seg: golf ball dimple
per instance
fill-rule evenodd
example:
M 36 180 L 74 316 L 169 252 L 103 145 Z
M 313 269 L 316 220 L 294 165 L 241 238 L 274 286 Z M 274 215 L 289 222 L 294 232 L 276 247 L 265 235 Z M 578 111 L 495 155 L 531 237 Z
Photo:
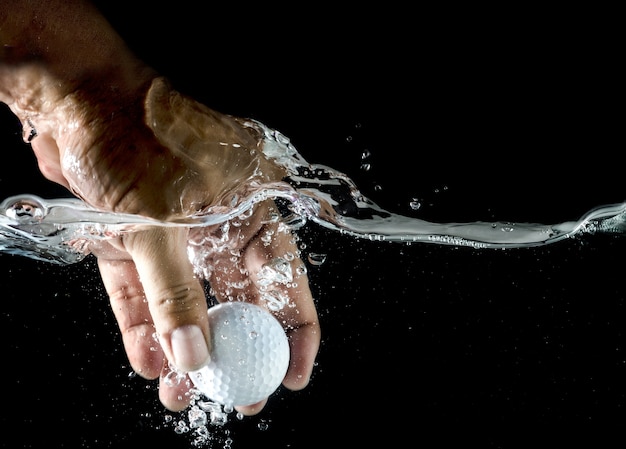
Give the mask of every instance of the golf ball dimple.
M 253 404 L 271 395 L 280 385 L 286 373 L 289 363 L 289 346 L 285 332 L 277 319 L 262 307 L 246 302 L 233 301 L 219 304 L 210 308 L 208 312 L 212 347 L 210 362 L 202 368 L 188 373 L 195 387 L 210 399 L 223 405 L 240 406 Z

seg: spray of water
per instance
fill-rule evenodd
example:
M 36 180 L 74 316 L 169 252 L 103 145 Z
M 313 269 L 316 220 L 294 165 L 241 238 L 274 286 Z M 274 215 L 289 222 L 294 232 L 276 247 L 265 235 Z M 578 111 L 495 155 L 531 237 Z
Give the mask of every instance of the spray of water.
M 308 163 L 296 150 L 286 136 L 255 121 L 249 121 L 244 124 L 255 129 L 264 137 L 264 155 L 286 169 L 288 175 L 282 182 L 254 186 L 245 197 L 233 196 L 230 208 L 207 209 L 196 215 L 174 222 L 157 221 L 146 217 L 98 210 L 77 199 L 44 199 L 35 195 L 25 194 L 6 198 L 0 205 L 0 251 L 57 264 L 72 264 L 80 261 L 89 254 L 91 243 L 113 238 L 151 226 L 182 226 L 191 228 L 188 253 L 197 273 L 207 278 L 211 268 L 207 262 L 212 251 L 228 249 L 229 230 L 242 225 L 258 203 L 272 198 L 282 214 L 276 217 L 285 233 L 296 230 L 311 222 L 340 233 L 377 241 L 416 242 L 484 248 L 532 247 L 551 244 L 575 236 L 599 233 L 626 234 L 626 203 L 606 205 L 595 208 L 577 220 L 554 224 L 494 222 L 435 223 L 401 215 L 385 210 L 363 195 L 348 176 L 327 166 Z M 217 437 L 213 430 L 225 424 L 231 411 L 205 399 L 190 387 L 192 399 L 186 418 L 171 422 L 176 432 L 194 435 L 193 444 L 198 447 L 215 442 Z M 262 297 L 270 310 L 279 310 L 289 304 L 289 298 L 274 286 L 294 286 L 298 275 L 305 272 L 304 265 L 293 273 L 289 262 L 296 255 L 286 254 L 265 264 L 259 273 Z M 314 266 L 324 262 L 324 254 L 310 253 L 307 260 Z M 221 225 L 221 240 L 202 230 Z M 185 376 L 172 369 L 171 383 L 185 381 Z M 230 447 L 232 439 L 226 434 L 223 443 L 225 449 Z
M 291 229 L 302 227 L 309 221 L 341 233 L 372 240 L 400 242 L 420 242 L 481 248 L 501 248 L 537 246 L 551 244 L 577 235 L 599 233 L 623 234 L 626 230 L 626 203 L 599 206 L 577 220 L 553 224 L 494 222 L 435 223 L 397 214 L 383 209 L 363 195 L 348 176 L 327 166 L 308 163 L 294 147 L 286 136 L 255 121 L 247 121 L 246 125 L 257 129 L 264 137 L 264 154 L 285 168 L 288 174 L 284 181 L 255 187 L 245 198 L 233 197 L 231 209 L 205 210 L 201 213 L 176 222 L 164 222 L 136 215 L 113 213 L 96 209 L 77 199 L 46 199 L 27 194 L 7 198 L 0 205 L 0 251 L 58 264 L 70 264 L 80 261 L 88 254 L 91 242 L 114 237 L 149 226 L 183 226 L 193 228 L 228 224 L 250 213 L 255 204 L 270 198 L 283 206 L 282 221 Z M 202 251 L 192 251 L 194 264 L 199 273 L 204 270 Z

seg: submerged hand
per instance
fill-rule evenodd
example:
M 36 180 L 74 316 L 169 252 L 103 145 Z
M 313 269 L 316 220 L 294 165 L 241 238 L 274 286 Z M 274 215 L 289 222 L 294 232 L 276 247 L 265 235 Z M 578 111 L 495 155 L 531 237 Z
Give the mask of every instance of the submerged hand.
M 170 385 L 165 380 L 169 370 L 167 360 L 173 361 L 177 368 L 190 370 L 205 362 L 202 344 L 206 335 L 198 330 L 206 329 L 204 293 L 189 267 L 186 249 L 188 240 L 208 239 L 212 242 L 224 242 L 224 228 L 218 227 L 190 231 L 178 228 L 162 228 L 129 235 L 124 239 L 94 249 L 98 255 L 98 264 L 122 333 L 129 360 L 137 372 L 148 378 L 153 378 L 161 374 L 160 399 L 169 408 L 175 410 L 184 408 L 189 403 L 185 393 L 188 388 L 185 384 Z M 219 300 L 243 300 L 263 304 L 260 298 L 262 288 L 258 275 L 263 265 L 274 258 L 298 253 L 292 236 L 281 228 L 280 223 L 269 218 L 272 204 L 260 204 L 239 231 L 230 236 L 228 245 L 220 249 L 202 248 L 211 288 Z M 276 314 L 288 333 L 291 352 L 291 363 L 283 383 L 288 389 L 299 390 L 307 385 L 319 344 L 319 325 L 305 274 L 294 276 L 294 282 L 291 287 L 277 286 L 289 296 L 291 302 Z M 175 330 L 170 333 L 171 352 L 167 353 L 165 344 L 157 345 L 153 338 L 155 328 L 161 342 L 164 331 L 159 331 L 159 326 Z M 245 414 L 253 414 L 261 410 L 266 401 L 237 409 Z M 296 258 L 291 261 L 293 273 L 298 273 L 300 260 Z M 274 236 L 269 244 L 267 238 L 270 234 Z M 191 323 L 182 324 L 188 317 Z
M 0 17 L 0 97 L 20 119 L 45 177 L 65 186 L 89 204 L 110 211 L 138 214 L 162 220 L 179 220 L 212 208 L 230 207 L 234 199 L 244 197 L 254 186 L 280 180 L 285 173 L 262 155 L 263 136 L 240 119 L 215 112 L 172 89 L 165 80 L 134 57 L 97 11 L 81 1 L 62 2 L 39 16 L 48 22 L 35 30 L 29 26 L 32 4 L 19 1 L 11 2 L 12 17 Z M 171 363 L 178 370 L 187 371 L 199 368 L 208 361 L 210 344 L 203 280 L 205 276 L 218 300 L 236 299 L 262 304 L 262 288 L 258 275 L 262 265 L 275 258 L 298 254 L 293 236 L 281 228 L 271 200 L 258 204 L 241 226 L 204 228 L 162 227 L 139 230 L 92 247 L 120 329 L 128 358 L 134 370 L 147 379 L 161 378 L 159 393 L 162 403 L 171 410 L 181 410 L 188 404 L 187 384 L 173 385 L 165 381 Z M 276 314 L 290 336 L 291 362 L 283 384 L 291 390 L 306 387 L 320 343 L 319 323 L 306 275 L 301 273 L 289 286 L 280 286 L 291 302 Z M 189 260 L 189 242 L 201 252 L 204 271 L 201 277 Z M 239 408 L 245 415 L 261 411 L 264 402 Z M 295 274 L 302 263 L 297 256 L 290 260 Z M 68 18 L 81 18 L 66 27 Z M 77 22 L 85 29 L 74 29 Z

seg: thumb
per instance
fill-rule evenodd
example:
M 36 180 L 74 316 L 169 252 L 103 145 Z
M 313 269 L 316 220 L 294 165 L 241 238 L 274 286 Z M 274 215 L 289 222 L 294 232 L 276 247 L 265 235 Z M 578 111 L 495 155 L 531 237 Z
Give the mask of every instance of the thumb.
M 179 227 L 155 227 L 126 235 L 124 239 L 124 245 L 134 262 L 148 302 L 149 308 L 160 343 L 167 358 L 178 370 L 185 371 L 199 369 L 209 361 L 209 339 L 207 309 L 207 304 L 201 284 L 194 274 L 193 267 L 187 256 L 187 229 Z

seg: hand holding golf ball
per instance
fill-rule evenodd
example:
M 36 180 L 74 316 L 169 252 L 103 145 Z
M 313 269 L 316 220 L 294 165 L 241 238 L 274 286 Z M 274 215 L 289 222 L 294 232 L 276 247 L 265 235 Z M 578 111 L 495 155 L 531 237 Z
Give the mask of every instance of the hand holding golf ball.
M 210 399 L 221 404 L 231 406 L 242 406 L 254 404 L 271 395 L 280 385 L 286 373 L 289 364 L 290 350 L 285 332 L 277 319 L 264 308 L 250 303 L 234 301 L 219 304 L 210 308 L 208 312 L 212 346 L 210 362 L 202 368 L 188 373 L 195 387 Z

